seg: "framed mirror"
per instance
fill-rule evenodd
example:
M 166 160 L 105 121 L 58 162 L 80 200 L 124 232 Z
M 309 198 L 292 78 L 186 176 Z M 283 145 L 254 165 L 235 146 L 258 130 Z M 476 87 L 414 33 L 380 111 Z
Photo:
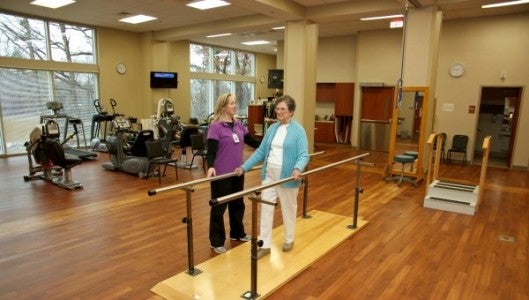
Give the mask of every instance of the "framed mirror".
M 385 176 L 392 175 L 400 175 L 402 171 L 402 164 L 393 162 L 395 155 L 403 154 L 412 152 L 417 156 L 414 162 L 405 164 L 404 168 L 404 176 L 411 177 L 417 182 L 423 179 L 424 175 L 423 163 L 426 134 L 427 111 L 429 100 L 429 91 L 428 87 L 403 87 L 401 100 L 398 104 L 399 96 L 399 92 L 397 89 L 393 103 L 393 110 L 391 122 L 391 126 L 388 159 Z

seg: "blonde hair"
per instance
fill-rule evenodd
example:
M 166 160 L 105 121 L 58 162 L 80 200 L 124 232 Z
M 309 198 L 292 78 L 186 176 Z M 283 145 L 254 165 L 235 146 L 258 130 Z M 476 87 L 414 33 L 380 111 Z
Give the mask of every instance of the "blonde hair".
M 217 99 L 215 107 L 214 114 L 212 121 L 213 122 L 220 120 L 223 114 L 223 110 L 226 105 L 228 104 L 231 97 L 235 97 L 235 95 L 230 93 L 225 93 L 220 95 Z

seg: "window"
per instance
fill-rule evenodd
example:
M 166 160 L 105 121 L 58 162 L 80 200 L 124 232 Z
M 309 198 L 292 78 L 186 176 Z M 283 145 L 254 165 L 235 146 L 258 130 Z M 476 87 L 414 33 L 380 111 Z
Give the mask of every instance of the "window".
M 194 44 L 190 45 L 191 96 L 191 115 L 200 119 L 206 119 L 208 115 L 214 111 L 215 102 L 219 95 L 226 93 L 232 93 L 236 95 L 238 115 L 247 115 L 247 106 L 254 97 L 255 79 L 255 55 L 251 53 L 247 52 Z
M 63 103 L 64 109 L 60 112 L 75 118 L 82 119 L 86 131 L 91 122 L 91 118 L 95 112 L 93 102 L 98 96 L 97 73 L 66 71 L 71 68 L 71 64 L 95 64 L 96 60 L 94 30 L 91 28 L 54 22 L 50 22 L 0 13 L 0 57 L 13 58 L 34 61 L 38 68 L 32 69 L 27 67 L 27 62 L 18 69 L 16 61 L 9 64 L 0 59 L 0 102 L 1 106 L 0 155 L 25 153 L 24 143 L 29 140 L 29 134 L 40 122 L 40 116 L 53 114 L 46 106 L 47 101 L 57 101 Z M 37 61 L 50 61 L 44 68 Z M 64 120 L 58 120 L 62 126 Z M 68 129 L 68 133 L 72 133 L 72 129 Z

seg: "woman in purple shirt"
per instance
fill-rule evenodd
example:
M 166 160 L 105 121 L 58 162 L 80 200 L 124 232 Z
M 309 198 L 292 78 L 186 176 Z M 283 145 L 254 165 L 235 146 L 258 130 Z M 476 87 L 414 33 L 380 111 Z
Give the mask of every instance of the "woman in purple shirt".
M 235 95 L 227 93 L 219 96 L 215 108 L 213 119 L 208 128 L 207 141 L 207 163 L 209 167 L 207 173 L 207 178 L 232 172 L 243 163 L 243 157 L 244 143 L 254 148 L 258 147 L 260 142 L 252 138 L 247 129 L 241 122 L 234 117 L 237 111 Z M 243 218 L 245 209 L 245 205 L 242 197 L 229 202 L 212 207 L 210 213 L 210 221 L 209 236 L 211 248 L 218 254 L 226 252 L 224 245 L 226 239 L 226 235 L 224 223 L 224 213 L 228 207 L 230 227 L 230 240 L 249 241 L 251 237 L 245 233 L 243 222 Z M 244 176 L 235 176 L 211 182 L 211 197 L 216 198 L 228 195 L 243 190 L 244 186 Z

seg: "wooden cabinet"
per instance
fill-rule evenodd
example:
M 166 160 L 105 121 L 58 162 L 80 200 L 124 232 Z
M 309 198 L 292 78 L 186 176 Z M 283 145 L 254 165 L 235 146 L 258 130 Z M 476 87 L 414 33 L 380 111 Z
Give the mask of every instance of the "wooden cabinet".
M 353 116 L 354 92 L 354 83 L 317 83 L 316 94 L 316 102 L 331 102 L 335 104 L 334 113 L 337 116 Z
M 258 138 L 262 136 L 262 130 L 260 134 L 256 136 L 255 128 L 255 124 L 261 124 L 261 128 L 265 129 L 264 128 L 263 123 L 264 125 L 264 106 L 262 105 L 249 105 L 248 108 L 248 117 L 247 121 L 249 133 L 253 136 Z
M 336 83 L 335 92 L 336 92 L 335 105 L 335 116 L 353 116 L 354 90 L 354 83 Z
M 330 121 L 316 121 L 315 124 L 314 141 L 317 142 L 323 142 L 332 143 L 336 142 L 335 131 L 335 123 Z
M 321 102 L 334 102 L 336 97 L 336 94 L 335 83 L 317 83 L 316 96 L 316 101 Z
M 316 96 L 316 102 L 330 102 L 334 103 L 334 110 L 335 122 L 315 122 L 315 142 L 328 142 L 349 143 L 352 125 L 353 110 L 354 102 L 354 83 L 349 83 L 317 83 Z

